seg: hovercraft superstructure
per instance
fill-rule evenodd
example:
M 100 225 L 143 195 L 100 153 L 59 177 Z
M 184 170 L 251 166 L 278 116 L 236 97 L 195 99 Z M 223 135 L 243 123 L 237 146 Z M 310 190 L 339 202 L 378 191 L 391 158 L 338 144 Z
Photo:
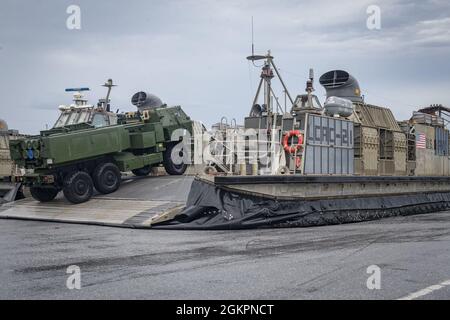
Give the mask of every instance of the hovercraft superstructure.
M 314 92 L 314 74 L 311 69 L 306 85 L 306 92 L 293 99 L 274 63 L 270 50 L 267 55 L 247 57 L 253 62 L 259 60 L 263 61 L 259 85 L 248 116 L 244 120 L 244 126 L 218 125 L 209 141 L 214 147 L 206 162 L 209 166 L 194 181 L 186 208 L 173 220 L 165 223 L 159 227 L 178 228 L 222 229 L 279 226 L 308 226 L 363 221 L 389 216 L 414 214 L 443 210 L 450 207 L 450 177 L 449 134 L 444 118 L 450 110 L 442 106 L 434 105 L 414 113 L 412 118 L 406 121 L 397 121 L 390 109 L 366 103 L 358 81 L 345 70 L 334 70 L 321 75 L 319 82 L 325 88 L 327 95 L 323 107 Z M 282 106 L 272 87 L 272 79 L 277 76 L 289 105 Z

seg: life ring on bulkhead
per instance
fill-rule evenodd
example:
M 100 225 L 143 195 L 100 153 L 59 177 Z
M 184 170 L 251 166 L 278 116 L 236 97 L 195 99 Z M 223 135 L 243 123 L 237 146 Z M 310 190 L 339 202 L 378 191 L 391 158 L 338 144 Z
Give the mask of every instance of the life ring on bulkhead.
M 290 131 L 284 135 L 282 143 L 285 151 L 291 154 L 295 153 L 301 149 L 303 144 L 303 136 L 299 130 L 292 130 Z M 296 144 L 289 144 L 289 139 L 292 137 L 297 137 L 297 141 L 298 140 Z

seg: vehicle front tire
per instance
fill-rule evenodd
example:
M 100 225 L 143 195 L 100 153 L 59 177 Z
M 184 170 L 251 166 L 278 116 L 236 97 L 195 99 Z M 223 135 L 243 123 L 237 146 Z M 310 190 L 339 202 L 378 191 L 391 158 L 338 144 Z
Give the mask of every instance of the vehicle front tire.
M 116 191 L 120 187 L 121 181 L 121 175 L 120 171 L 116 165 L 112 163 L 104 163 L 97 166 L 94 171 L 92 175 L 93 182 L 95 187 L 97 191 L 103 194 L 108 194 Z
M 150 165 L 142 168 L 132 170 L 132 173 L 136 176 L 146 176 L 150 174 L 152 170 L 152 168 Z
M 72 203 L 77 204 L 82 203 L 88 201 L 92 197 L 93 191 L 93 183 L 91 178 L 89 174 L 83 171 L 74 171 L 66 176 L 63 183 L 63 192 L 66 199 Z
M 50 188 L 36 187 L 30 187 L 30 192 L 33 198 L 38 201 L 43 202 L 47 202 L 51 201 L 56 197 L 59 192 L 59 190 L 55 188 L 49 187 Z
M 179 164 L 175 164 L 173 160 L 171 155 L 173 150 L 176 145 L 177 144 L 171 144 L 166 147 L 166 149 L 163 154 L 163 164 L 165 169 L 168 174 L 173 175 L 181 175 L 185 172 L 187 168 L 187 164 L 183 163 Z M 181 150 L 180 153 L 180 157 L 184 156 L 183 155 Z

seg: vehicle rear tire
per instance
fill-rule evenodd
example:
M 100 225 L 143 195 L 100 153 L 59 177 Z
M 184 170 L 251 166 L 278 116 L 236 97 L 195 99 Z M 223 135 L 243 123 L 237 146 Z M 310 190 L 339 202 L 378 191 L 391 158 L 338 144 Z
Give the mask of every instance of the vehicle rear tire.
M 150 174 L 152 170 L 152 168 L 150 165 L 142 168 L 132 170 L 132 173 L 136 176 L 146 176 Z
M 116 191 L 120 187 L 121 181 L 121 175 L 120 171 L 116 165 L 112 163 L 102 163 L 97 166 L 94 171 L 92 175 L 92 179 L 95 187 L 97 191 L 103 194 L 108 194 Z
M 55 188 L 31 187 L 30 188 L 30 192 L 33 198 L 38 201 L 43 202 L 47 202 L 51 201 L 56 197 L 59 192 L 59 190 Z
M 66 176 L 63 183 L 63 192 L 66 199 L 72 203 L 77 204 L 82 203 L 88 201 L 92 197 L 93 191 L 93 183 L 91 178 L 87 172 L 81 171 L 74 171 Z
M 171 144 L 166 147 L 166 149 L 163 154 L 163 164 L 165 169 L 168 174 L 173 175 L 181 175 L 185 172 L 187 168 L 187 164 L 183 163 L 179 164 L 175 164 L 171 156 L 173 148 L 177 145 L 175 144 Z M 180 153 L 180 157 L 184 156 L 183 155 L 181 150 Z

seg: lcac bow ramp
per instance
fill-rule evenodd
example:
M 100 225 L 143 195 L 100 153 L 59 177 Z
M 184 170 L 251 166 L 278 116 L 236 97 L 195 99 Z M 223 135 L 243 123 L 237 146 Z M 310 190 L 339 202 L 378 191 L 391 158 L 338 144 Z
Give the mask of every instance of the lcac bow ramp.
M 0 208 L 0 218 L 7 219 L 14 219 L 69 223 L 88 224 L 118 227 L 141 228 L 150 228 L 154 223 L 171 219 L 181 212 L 185 205 L 192 177 L 186 176 L 175 177 L 170 175 L 161 177 L 152 177 L 125 179 L 120 190 L 107 196 L 101 195 L 94 196 L 91 201 L 76 205 L 71 204 L 61 196 L 51 202 L 42 203 L 30 197 L 22 200 L 4 204 Z

